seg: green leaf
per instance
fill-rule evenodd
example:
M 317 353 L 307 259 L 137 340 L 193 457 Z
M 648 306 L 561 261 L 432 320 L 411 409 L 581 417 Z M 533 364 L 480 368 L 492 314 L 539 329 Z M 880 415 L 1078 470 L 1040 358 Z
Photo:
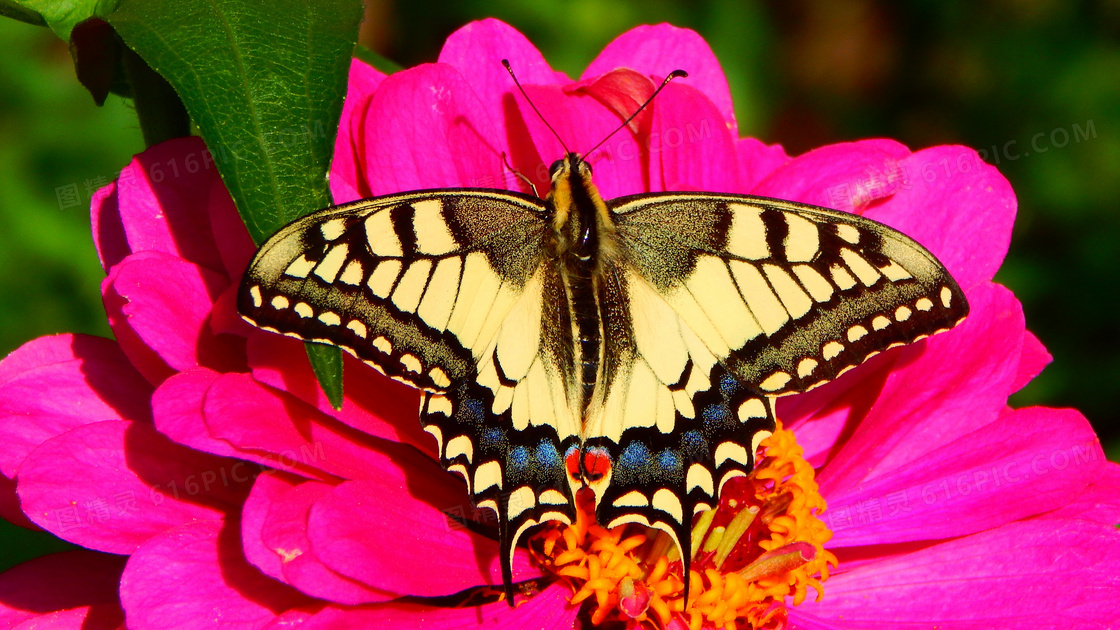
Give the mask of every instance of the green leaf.
M 69 42 L 72 29 L 78 24 L 92 17 L 104 17 L 115 9 L 120 0 L 0 0 L 0 14 L 21 18 L 8 12 L 10 10 L 20 11 L 23 15 L 36 14 L 64 41 Z
M 45 531 L 32 531 L 0 519 L 0 573 L 16 565 L 33 558 L 47 554 L 80 549 L 81 548 L 60 539 Z
M 124 73 L 127 77 L 127 85 L 146 145 L 149 147 L 167 140 L 191 135 L 190 118 L 183 103 L 172 86 L 161 76 L 148 66 L 136 52 L 126 48 L 122 52 Z M 85 22 L 74 30 L 75 35 L 80 32 Z
M 173 86 L 211 152 L 219 172 L 254 240 L 259 244 L 286 223 L 332 203 L 327 178 L 362 7 L 360 0 L 278 0 L 265 4 L 247 0 L 212 0 L 202 3 L 173 0 L 124 0 L 107 18 L 127 45 Z M 320 382 L 333 405 L 341 405 L 341 359 L 337 349 L 312 349 L 307 350 Z
M 331 203 L 327 175 L 362 8 L 359 0 L 280 0 L 266 4 L 245 0 L 213 0 L 203 3 L 168 0 L 126 0 L 107 18 L 127 44 L 174 87 L 213 155 L 216 165 L 254 239 L 259 243 L 288 222 Z
M 0 16 L 8 17 L 19 21 L 38 26 L 47 26 L 47 22 L 42 15 L 35 11 L 21 6 L 12 0 L 0 0 Z
M 343 397 L 343 365 L 341 351 L 338 347 L 312 343 L 305 343 L 305 349 L 313 370 L 328 400 L 336 410 L 341 408 Z
M 395 62 L 382 56 L 370 49 L 358 44 L 355 49 L 354 53 L 354 57 L 372 66 L 378 70 L 386 74 L 392 74 L 403 69 L 403 67 Z

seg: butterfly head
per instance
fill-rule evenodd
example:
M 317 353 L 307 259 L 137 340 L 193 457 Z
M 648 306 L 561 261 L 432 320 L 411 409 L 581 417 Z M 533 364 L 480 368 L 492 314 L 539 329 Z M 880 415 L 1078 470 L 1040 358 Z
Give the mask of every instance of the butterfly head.
M 556 161 L 550 167 L 551 186 L 545 202 L 552 212 L 552 224 L 559 242 L 559 251 L 569 253 L 579 260 L 590 261 L 596 253 L 602 251 L 602 236 L 613 233 L 613 227 L 607 207 L 592 179 L 592 167 L 578 154 L 570 151 L 564 158 Z

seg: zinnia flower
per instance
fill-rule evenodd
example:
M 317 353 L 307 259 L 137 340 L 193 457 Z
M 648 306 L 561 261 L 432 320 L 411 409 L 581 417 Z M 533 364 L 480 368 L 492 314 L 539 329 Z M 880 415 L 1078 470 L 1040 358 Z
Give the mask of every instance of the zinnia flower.
M 74 334 L 36 339 L 0 362 L 0 431 L 7 445 L 0 458 L 0 511 L 9 521 L 45 529 L 88 550 L 35 559 L 0 576 L 0 628 L 49 621 L 60 627 L 119 627 L 123 610 L 129 628 L 572 627 L 577 621 L 648 627 L 886 628 L 1102 627 L 1120 618 L 1119 469 L 1105 460 L 1093 431 L 1075 410 L 1007 408 L 1007 397 L 1039 373 L 1050 357 L 1025 327 L 1020 306 L 1008 290 L 990 281 L 1005 254 L 1016 203 L 1007 182 L 968 148 L 941 147 L 915 152 L 887 139 L 833 145 L 790 159 L 781 148 L 738 137 L 726 82 L 715 58 L 697 34 L 663 25 L 634 29 L 613 42 L 576 82 L 550 69 L 537 51 L 509 26 L 490 20 L 469 25 L 449 37 L 438 62 L 386 76 L 355 61 L 331 174 L 336 201 L 419 188 L 458 186 L 527 188 L 502 162 L 541 183 L 538 169 L 563 151 L 512 86 L 499 60 L 507 57 L 533 100 L 569 146 L 578 151 L 599 142 L 672 69 L 685 68 L 691 77 L 671 84 L 647 113 L 589 157 L 605 198 L 649 190 L 699 189 L 773 196 L 857 212 L 913 235 L 941 259 L 968 294 L 973 313 L 958 329 L 885 354 L 812 393 L 781 401 L 778 417 L 787 430 L 772 437 L 758 472 L 724 497 L 718 513 L 699 517 L 692 605 L 685 611 L 668 548 L 635 526 L 607 531 L 585 521 L 568 528 L 543 526 L 515 556 L 516 608 L 498 599 L 501 577 L 491 512 L 472 508 L 460 480 L 437 465 L 432 441 L 417 422 L 418 393 L 347 357 L 345 402 L 335 411 L 319 390 L 299 343 L 243 325 L 233 309 L 237 281 L 254 249 L 198 139 L 176 139 L 143 152 L 93 202 L 93 234 L 107 274 L 102 293 L 116 342 Z M 810 542 L 782 538 L 796 530 Z

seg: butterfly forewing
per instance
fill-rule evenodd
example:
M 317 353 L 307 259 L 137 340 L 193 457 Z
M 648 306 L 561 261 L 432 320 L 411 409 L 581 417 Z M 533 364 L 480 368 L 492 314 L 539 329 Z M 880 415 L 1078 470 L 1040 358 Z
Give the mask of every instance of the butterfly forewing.
M 727 369 L 755 391 L 770 397 L 801 392 L 826 382 L 889 347 L 906 344 L 956 325 L 968 312 L 963 292 L 930 252 L 897 231 L 855 215 L 775 199 L 698 193 L 641 195 L 617 200 L 612 204 L 628 262 L 649 281 Z
M 476 365 L 542 259 L 539 250 L 546 227 L 539 202 L 525 196 L 495 191 L 463 195 L 456 191 L 428 191 L 357 202 L 309 215 L 285 227 L 262 247 L 248 269 L 239 298 L 239 311 L 254 325 L 309 341 L 328 343 L 342 347 L 389 376 L 429 391 L 446 391 L 452 384 L 475 375 Z

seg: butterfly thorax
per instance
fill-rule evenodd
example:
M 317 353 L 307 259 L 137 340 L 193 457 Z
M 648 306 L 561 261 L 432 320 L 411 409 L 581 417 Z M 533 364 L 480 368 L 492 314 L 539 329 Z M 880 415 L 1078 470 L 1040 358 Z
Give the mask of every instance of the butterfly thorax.
M 570 153 L 564 159 L 558 160 L 550 166 L 551 186 L 544 202 L 551 212 L 552 225 L 555 235 L 556 254 L 565 266 L 582 265 L 593 272 L 606 254 L 612 251 L 616 230 L 606 205 L 593 182 L 591 168 L 578 154 Z
M 569 153 L 565 158 L 554 163 L 551 168 L 551 188 L 544 202 L 552 214 L 553 237 L 552 242 L 567 300 L 574 344 L 575 382 L 570 383 L 574 409 L 586 410 L 592 400 L 596 384 L 600 382 L 603 362 L 602 324 L 601 307 L 599 296 L 600 276 L 615 248 L 616 230 L 606 205 L 592 181 L 591 167 L 577 154 Z

